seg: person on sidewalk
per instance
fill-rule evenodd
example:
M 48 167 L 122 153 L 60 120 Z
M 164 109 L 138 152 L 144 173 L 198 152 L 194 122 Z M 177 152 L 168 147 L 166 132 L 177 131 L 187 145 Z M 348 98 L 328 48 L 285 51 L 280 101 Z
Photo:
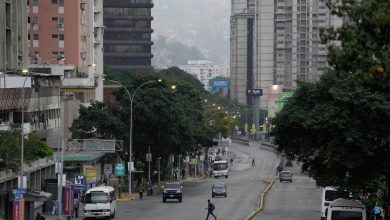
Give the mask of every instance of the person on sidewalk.
M 52 211 L 52 215 L 56 215 L 57 213 L 58 202 L 57 199 L 54 199 L 53 204 Z
M 209 215 L 211 214 L 216 220 L 218 218 L 214 215 L 213 211 L 215 210 L 215 207 L 213 203 L 212 204 L 208 198 L 208 207 L 206 208 L 208 211 L 207 215 L 206 220 L 208 220 Z
M 253 157 L 252 162 L 252 166 L 255 166 L 255 159 Z
M 77 195 L 78 194 L 74 195 L 73 204 L 73 214 L 75 215 L 72 215 L 76 218 L 80 217 L 79 216 L 79 199 Z
M 232 157 L 230 160 L 231 166 L 233 166 L 233 163 L 234 159 Z
M 139 199 L 142 200 L 143 198 L 144 189 L 142 184 L 139 184 L 138 187 Z
M 374 215 L 374 220 L 381 220 L 381 208 L 377 203 L 373 209 Z
M 40 214 L 42 213 L 38 212 L 36 217 L 35 220 L 45 220 L 45 217 Z

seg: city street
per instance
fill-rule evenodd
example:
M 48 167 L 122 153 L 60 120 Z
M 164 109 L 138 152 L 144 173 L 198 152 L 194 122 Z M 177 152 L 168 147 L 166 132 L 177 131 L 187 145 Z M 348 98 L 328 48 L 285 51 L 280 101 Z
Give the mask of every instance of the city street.
M 282 219 L 287 220 L 307 220 L 320 219 L 321 205 L 321 199 L 322 189 L 315 186 L 315 182 L 308 177 L 300 173 L 300 167 L 294 163 L 294 168 L 286 167 L 285 170 L 290 170 L 293 174 L 293 182 L 280 182 L 277 178 L 274 185 L 265 198 L 264 209 L 255 219 L 262 220 L 278 220 Z
M 211 199 L 216 207 L 215 213 L 218 219 L 235 220 L 241 220 L 255 209 L 260 191 L 266 187 L 263 180 L 274 178 L 276 168 L 279 162 L 275 154 L 269 151 L 261 150 L 257 147 L 251 147 L 234 144 L 232 143 L 230 149 L 235 157 L 234 164 L 230 171 L 228 180 L 224 178 L 218 179 L 208 179 L 184 184 L 183 195 L 183 202 L 181 203 L 173 200 L 163 204 L 161 194 L 149 197 L 145 195 L 144 200 L 139 200 L 127 202 L 118 202 L 118 212 L 115 219 L 127 219 L 131 217 L 137 216 L 137 220 L 180 220 L 205 219 L 206 215 L 207 199 Z M 228 191 L 227 198 L 211 198 L 211 188 L 212 184 L 219 181 L 226 182 Z M 256 167 L 251 167 L 252 158 L 255 158 L 256 163 Z

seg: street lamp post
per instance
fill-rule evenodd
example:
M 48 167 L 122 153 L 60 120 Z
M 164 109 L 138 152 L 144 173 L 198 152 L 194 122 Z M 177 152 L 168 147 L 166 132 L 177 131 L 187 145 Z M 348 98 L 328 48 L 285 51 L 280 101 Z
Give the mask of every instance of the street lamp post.
M 178 156 L 178 180 L 181 180 L 181 170 L 180 166 L 181 160 L 182 155 L 180 153 Z
M 136 88 L 132 95 L 130 93 L 126 87 L 121 83 L 117 81 L 113 80 L 107 79 L 107 81 L 110 81 L 120 85 L 121 87 L 125 89 L 126 92 L 129 97 L 130 101 L 130 122 L 129 141 L 129 187 L 128 185 L 129 194 L 131 194 L 132 184 L 131 172 L 132 164 L 132 142 L 133 118 L 133 114 L 132 110 L 133 106 L 133 100 L 137 92 L 144 86 L 151 83 L 152 83 L 156 82 L 152 80 L 145 82 Z M 158 80 L 159 82 L 162 80 Z
M 162 158 L 160 157 L 156 158 L 158 159 L 158 185 L 160 188 L 160 162 Z

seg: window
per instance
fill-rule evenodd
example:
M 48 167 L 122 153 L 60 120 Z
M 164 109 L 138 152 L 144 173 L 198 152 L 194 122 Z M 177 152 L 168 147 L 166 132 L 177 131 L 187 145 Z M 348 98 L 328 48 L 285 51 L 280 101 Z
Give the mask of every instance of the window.
M 58 23 L 64 23 L 64 18 L 62 17 L 58 17 Z
M 33 17 L 32 20 L 32 24 L 34 25 L 38 25 L 39 23 L 39 17 Z
M 52 55 L 55 56 L 59 57 L 58 56 L 58 51 L 52 51 Z
M 59 40 L 63 40 L 62 41 L 64 40 L 64 35 L 62 34 L 59 35 Z
M 58 34 L 52 34 L 52 38 L 55 39 L 59 38 L 58 37 Z
M 39 40 L 39 35 L 38 34 L 34 34 L 33 36 L 33 40 Z
M 58 17 L 52 17 L 52 21 L 55 22 L 59 21 L 58 20 Z
M 52 0 L 52 4 L 58 4 L 57 0 Z
M 33 0 L 32 2 L 32 6 L 39 6 L 39 1 L 37 0 Z
M 58 4 L 60 7 L 64 7 L 64 0 L 58 0 Z

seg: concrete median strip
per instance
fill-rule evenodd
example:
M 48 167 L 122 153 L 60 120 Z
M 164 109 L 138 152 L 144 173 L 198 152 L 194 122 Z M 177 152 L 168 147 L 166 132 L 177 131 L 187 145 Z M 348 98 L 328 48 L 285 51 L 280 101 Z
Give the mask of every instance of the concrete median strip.
M 274 180 L 269 181 L 265 180 L 263 181 L 267 184 L 268 184 L 266 188 L 261 192 L 259 198 L 258 197 L 258 202 L 257 207 L 259 207 L 246 217 L 245 216 L 245 220 L 252 220 L 257 214 L 261 212 L 264 206 L 264 198 L 265 196 L 272 187 L 274 183 Z

